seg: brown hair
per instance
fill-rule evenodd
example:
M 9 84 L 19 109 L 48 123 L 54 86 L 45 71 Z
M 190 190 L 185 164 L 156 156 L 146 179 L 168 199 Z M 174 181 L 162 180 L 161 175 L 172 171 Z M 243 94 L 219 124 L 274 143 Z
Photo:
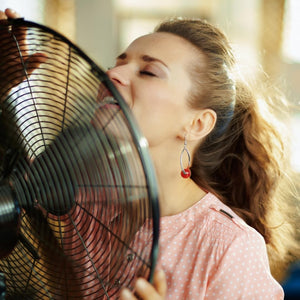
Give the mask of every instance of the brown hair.
M 274 277 L 278 280 L 282 280 L 282 271 L 295 257 L 299 257 L 299 247 L 295 239 L 296 227 L 292 218 L 296 213 L 295 208 L 291 214 L 291 201 L 298 201 L 290 192 L 296 190 L 291 187 L 292 183 L 286 175 L 288 170 L 286 144 L 278 128 L 278 123 L 274 110 L 278 104 L 276 101 L 282 101 L 281 94 L 274 94 L 275 97 L 264 97 L 258 90 L 258 85 L 253 89 L 241 79 L 234 78 L 235 59 L 230 45 L 225 35 L 213 25 L 198 19 L 183 19 L 179 18 L 163 22 L 156 28 L 155 32 L 168 32 L 179 36 L 187 40 L 200 50 L 199 54 L 204 55 L 206 62 L 205 68 L 201 63 L 192 66 L 191 74 L 194 84 L 189 102 L 190 106 L 195 109 L 212 108 L 217 114 L 217 121 L 214 129 L 199 146 L 193 157 L 192 172 L 192 179 L 201 187 L 217 195 L 225 204 L 229 206 L 251 226 L 261 233 L 267 243 L 271 268 Z

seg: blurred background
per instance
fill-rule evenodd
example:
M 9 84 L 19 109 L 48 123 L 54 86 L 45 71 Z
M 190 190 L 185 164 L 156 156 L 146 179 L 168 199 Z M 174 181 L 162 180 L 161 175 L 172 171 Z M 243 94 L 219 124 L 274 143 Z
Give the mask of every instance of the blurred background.
M 246 77 L 255 77 L 258 70 L 264 70 L 271 79 L 274 84 L 284 91 L 293 108 L 289 123 L 293 146 L 291 161 L 293 168 L 300 173 L 300 36 L 299 32 L 300 24 L 300 0 L 166 0 L 8 0 L 0 0 L 0 9 L 13 8 L 28 20 L 39 22 L 56 30 L 68 38 L 88 54 L 97 64 L 106 69 L 114 64 L 114 59 L 135 37 L 151 32 L 158 22 L 168 17 L 177 16 L 199 17 L 204 18 L 223 29 L 230 39 L 233 45 L 243 73 Z

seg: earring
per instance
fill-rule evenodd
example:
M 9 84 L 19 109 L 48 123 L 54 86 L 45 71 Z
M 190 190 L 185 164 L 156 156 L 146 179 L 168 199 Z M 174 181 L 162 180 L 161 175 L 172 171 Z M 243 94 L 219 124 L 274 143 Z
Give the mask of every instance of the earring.
M 180 157 L 181 177 L 182 176 L 184 178 L 189 178 L 191 175 L 190 165 L 191 159 L 190 154 L 186 146 L 187 145 L 186 136 L 184 138 L 184 146 L 181 152 Z M 183 167 L 183 161 L 182 163 L 184 152 L 186 152 L 188 159 L 188 167 L 186 168 Z

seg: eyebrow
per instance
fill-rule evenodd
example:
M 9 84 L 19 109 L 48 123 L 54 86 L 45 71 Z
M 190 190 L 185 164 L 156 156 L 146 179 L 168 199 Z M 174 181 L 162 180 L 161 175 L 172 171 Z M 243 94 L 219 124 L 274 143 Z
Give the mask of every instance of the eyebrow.
M 143 61 L 148 62 L 158 62 L 162 64 L 167 68 L 168 68 L 168 67 L 165 62 L 157 58 L 147 55 L 142 55 L 141 58 Z M 127 54 L 125 52 L 121 54 L 117 57 L 117 59 L 124 60 L 127 58 Z

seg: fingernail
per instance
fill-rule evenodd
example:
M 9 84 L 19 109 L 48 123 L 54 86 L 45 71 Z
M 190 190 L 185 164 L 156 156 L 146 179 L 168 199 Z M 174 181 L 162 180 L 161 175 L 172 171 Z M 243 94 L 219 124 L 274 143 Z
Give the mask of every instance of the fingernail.
M 162 269 L 158 269 L 158 273 L 160 276 L 164 276 L 165 274 L 163 270 Z
M 9 10 L 12 14 L 16 14 L 16 11 L 14 9 L 8 8 Z
M 140 279 L 137 279 L 136 283 L 136 287 L 139 288 L 143 289 L 145 287 L 146 283 L 144 279 L 138 278 Z
M 126 300 L 127 299 L 131 299 L 131 293 L 128 289 L 124 288 L 123 290 L 122 288 L 121 294 L 122 298 Z

